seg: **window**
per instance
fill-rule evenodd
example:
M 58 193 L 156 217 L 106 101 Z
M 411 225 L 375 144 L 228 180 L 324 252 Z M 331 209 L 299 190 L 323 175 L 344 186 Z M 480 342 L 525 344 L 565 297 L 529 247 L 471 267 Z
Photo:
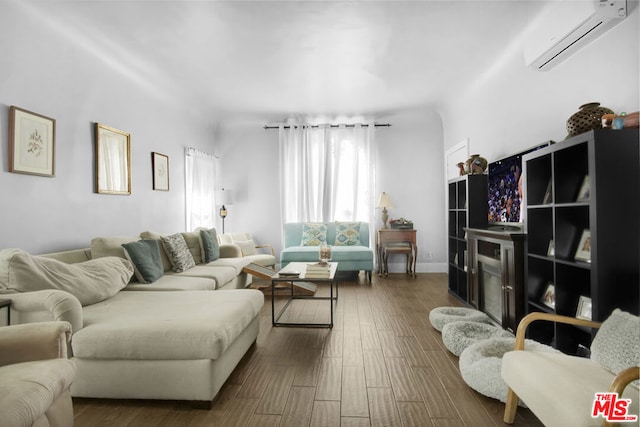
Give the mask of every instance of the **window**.
M 372 150 L 374 127 L 357 125 L 350 127 L 343 126 L 335 127 L 326 125 L 318 127 L 302 126 L 280 127 L 280 134 L 282 210 L 284 222 L 300 222 L 309 221 L 326 222 L 338 220 L 372 222 L 374 201 L 373 179 L 375 171 Z

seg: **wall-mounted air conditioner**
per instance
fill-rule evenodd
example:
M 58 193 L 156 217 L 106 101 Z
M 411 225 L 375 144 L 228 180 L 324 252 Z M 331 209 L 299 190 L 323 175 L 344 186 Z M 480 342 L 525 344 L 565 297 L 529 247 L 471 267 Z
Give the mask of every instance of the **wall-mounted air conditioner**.
M 627 16 L 627 4 L 626 0 L 591 1 L 587 0 L 578 1 L 572 0 L 566 1 L 555 1 L 542 11 L 525 36 L 524 41 L 524 55 L 526 64 L 536 68 L 541 71 L 546 71 L 564 60 L 580 48 L 593 40 L 617 24 Z

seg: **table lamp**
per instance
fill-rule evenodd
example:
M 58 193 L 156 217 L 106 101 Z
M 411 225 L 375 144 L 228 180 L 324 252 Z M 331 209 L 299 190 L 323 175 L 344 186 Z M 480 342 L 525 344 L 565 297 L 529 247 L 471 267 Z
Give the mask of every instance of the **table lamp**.
M 388 213 L 386 208 L 393 208 L 393 204 L 390 199 L 389 195 L 385 192 L 383 192 L 379 197 L 376 207 L 378 209 L 382 209 L 382 213 L 383 229 L 387 229 Z

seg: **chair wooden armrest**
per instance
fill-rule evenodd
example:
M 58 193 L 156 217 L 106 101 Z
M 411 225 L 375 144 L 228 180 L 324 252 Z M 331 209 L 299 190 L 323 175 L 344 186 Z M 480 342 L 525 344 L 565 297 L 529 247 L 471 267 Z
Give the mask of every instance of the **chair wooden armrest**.
M 516 332 L 516 342 L 514 350 L 524 350 L 524 345 L 526 330 L 531 323 L 538 320 L 551 321 L 561 323 L 594 328 L 600 328 L 601 323 L 577 318 L 549 313 L 537 312 L 532 312 L 521 319 Z
M 594 328 L 599 328 L 602 323 L 549 313 L 539 312 L 532 312 L 522 318 L 517 328 L 516 335 L 516 341 L 514 350 L 519 351 L 524 351 L 526 330 L 531 323 L 535 321 L 541 320 Z M 513 424 L 514 422 L 519 398 L 509 386 L 503 421 L 507 424 Z
M 636 380 L 640 379 L 640 367 L 637 366 L 626 369 L 620 372 L 613 380 L 609 388 L 608 392 L 614 392 L 618 394 L 618 396 L 622 396 L 623 392 L 627 385 Z M 605 419 L 602 424 L 603 427 L 617 427 L 621 424 L 617 423 L 613 423 L 609 422 Z
M 623 390 L 625 389 L 627 385 L 633 381 L 640 379 L 640 366 L 635 366 L 626 369 L 622 371 L 616 376 L 612 382 L 608 391 L 618 393 L 618 395 L 622 395 Z
M 263 248 L 267 248 L 270 250 L 270 254 L 273 256 L 275 256 L 275 253 L 273 247 L 269 244 L 262 244 L 260 245 L 259 245 L 254 246 L 258 249 Z

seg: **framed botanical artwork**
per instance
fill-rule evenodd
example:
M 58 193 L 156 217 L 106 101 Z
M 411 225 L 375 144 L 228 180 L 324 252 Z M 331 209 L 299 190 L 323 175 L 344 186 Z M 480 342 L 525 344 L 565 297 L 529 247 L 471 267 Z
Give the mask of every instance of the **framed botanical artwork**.
M 9 121 L 9 172 L 54 177 L 55 155 L 55 119 L 51 118 L 16 107 L 11 105 Z
M 130 151 L 130 134 L 96 122 L 95 126 L 96 182 L 96 192 L 103 194 L 114 194 L 127 195 L 131 194 L 131 174 Z
M 585 296 L 580 296 L 576 313 L 576 318 L 587 320 L 592 320 L 592 302 L 590 298 Z
M 580 261 L 591 262 L 591 239 L 590 230 L 585 229 L 583 232 L 576 251 L 574 259 Z
M 553 309 L 555 309 L 555 288 L 553 284 L 552 283 L 548 283 L 542 296 L 541 301 L 543 304 Z
M 576 201 L 579 202 L 585 202 L 589 201 L 590 197 L 590 182 L 589 175 L 585 175 L 577 196 Z
M 156 152 L 152 152 L 153 189 L 154 190 L 169 191 L 169 161 L 168 156 Z

